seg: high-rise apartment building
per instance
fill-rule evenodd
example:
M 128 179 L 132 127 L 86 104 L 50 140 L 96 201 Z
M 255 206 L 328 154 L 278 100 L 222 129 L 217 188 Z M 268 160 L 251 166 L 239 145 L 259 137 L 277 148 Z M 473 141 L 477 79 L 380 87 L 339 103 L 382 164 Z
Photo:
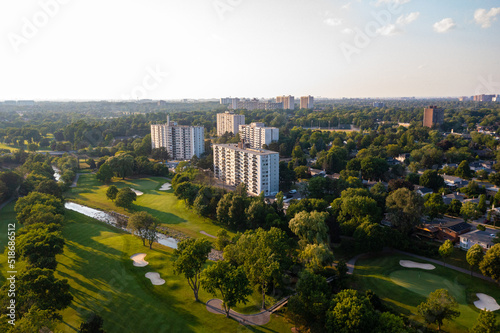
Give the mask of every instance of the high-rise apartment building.
M 440 125 L 444 123 L 444 110 L 435 106 L 428 106 L 430 107 L 424 109 L 423 126 L 431 128 L 435 125 Z
M 224 112 L 226 113 L 217 114 L 217 135 L 220 136 L 224 135 L 226 132 L 230 133 L 237 134 L 239 130 L 239 125 L 245 124 L 245 115 L 239 115 L 229 111 Z
M 169 154 L 169 159 L 174 160 L 189 160 L 195 155 L 198 157 L 204 153 L 204 127 L 200 126 L 180 126 L 175 123 L 171 123 L 168 119 L 167 124 L 161 124 L 151 125 L 151 132 L 152 148 L 154 149 L 162 147 L 166 148 Z
M 300 99 L 300 108 L 303 109 L 313 109 L 314 107 L 314 97 L 312 96 L 302 96 Z
M 229 185 L 236 186 L 242 182 L 246 185 L 248 193 L 254 195 L 259 195 L 262 191 L 266 195 L 274 195 L 278 193 L 279 189 L 279 154 L 268 150 L 249 148 L 245 148 L 243 143 L 238 144 L 213 144 L 214 166 L 214 176 Z
M 288 95 L 290 96 L 279 96 L 276 98 L 276 102 L 279 103 L 283 103 L 283 109 L 288 110 L 286 109 L 293 110 L 294 110 L 294 105 L 295 107 L 294 100 L 294 96 Z
M 373 107 L 379 108 L 383 108 L 385 107 L 385 103 L 381 102 L 374 102 L 373 105 Z
M 494 101 L 493 100 L 494 97 L 495 99 L 495 95 L 490 95 L 482 94 L 480 95 L 474 95 L 473 97 L 473 101 L 488 102 Z
M 265 127 L 265 123 L 252 123 L 249 125 L 239 125 L 239 132 L 240 138 L 244 143 L 249 144 L 251 148 L 261 149 L 264 144 L 268 145 L 272 142 L 277 142 L 279 139 L 279 129 L 274 127 Z

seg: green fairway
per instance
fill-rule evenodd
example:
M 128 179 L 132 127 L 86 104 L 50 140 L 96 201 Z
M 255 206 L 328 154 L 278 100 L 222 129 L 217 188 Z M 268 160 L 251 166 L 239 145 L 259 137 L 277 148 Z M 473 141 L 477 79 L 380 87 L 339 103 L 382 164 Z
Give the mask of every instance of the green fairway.
M 422 321 L 418 316 L 416 307 L 425 300 L 429 293 L 441 288 L 447 289 L 459 304 L 460 317 L 450 322 L 446 321 L 443 330 L 450 332 L 465 332 L 476 322 L 479 312 L 473 303 L 477 298 L 475 293 L 484 293 L 493 297 L 500 302 L 500 288 L 495 284 L 487 282 L 477 278 L 472 278 L 468 275 L 437 265 L 435 270 L 427 271 L 416 268 L 404 268 L 399 264 L 399 260 L 415 260 L 413 258 L 401 255 L 381 255 L 373 258 L 357 260 L 355 271 L 358 288 L 363 291 L 371 289 L 384 300 L 394 309 L 417 320 Z M 496 316 L 500 321 L 500 312 Z M 421 262 L 421 260 L 414 261 Z
M 106 191 L 109 185 L 104 185 L 97 181 L 94 174 L 85 174 L 80 176 L 77 187 L 70 190 L 66 195 L 68 199 L 84 205 L 108 211 L 114 211 L 125 214 L 130 214 L 134 211 L 146 211 L 157 217 L 161 223 L 188 235 L 197 238 L 201 236 L 200 231 L 204 231 L 212 235 L 216 235 L 220 227 L 216 225 L 209 219 L 200 216 L 186 206 L 184 202 L 177 199 L 172 190 L 168 191 L 161 191 L 157 190 L 168 180 L 160 177 L 152 177 L 136 179 L 128 179 L 122 180 L 115 178 L 112 184 L 119 188 L 128 187 L 138 190 L 145 194 L 137 197 L 137 201 L 133 205 L 132 209 L 128 211 L 120 207 L 116 207 L 114 203 L 106 198 Z
M 64 253 L 57 256 L 58 266 L 55 276 L 68 280 L 74 300 L 70 306 L 62 312 L 63 321 L 57 329 L 63 332 L 76 332 L 80 324 L 89 312 L 94 311 L 100 314 L 104 319 L 104 327 L 108 333 L 141 332 L 243 332 L 248 330 L 233 320 L 209 313 L 206 309 L 204 303 L 213 297 L 202 290 L 200 294 L 200 302 L 195 302 L 193 294 L 184 278 L 173 274 L 171 259 L 173 250 L 156 244 L 151 251 L 136 237 L 73 211 L 67 211 L 63 232 L 66 242 Z M 271 322 L 262 328 L 257 327 L 250 330 L 257 332 L 289 332 L 291 327 L 279 315 L 273 315 Z M 134 267 L 129 256 L 140 252 L 148 254 L 145 259 L 150 264 L 145 267 Z M 167 283 L 154 287 L 144 275 L 148 272 L 158 272 Z M 3 275 L 5 271 L 6 257 L 4 253 L 0 260 L 0 268 Z M 2 209 L 2 226 L 4 222 Z

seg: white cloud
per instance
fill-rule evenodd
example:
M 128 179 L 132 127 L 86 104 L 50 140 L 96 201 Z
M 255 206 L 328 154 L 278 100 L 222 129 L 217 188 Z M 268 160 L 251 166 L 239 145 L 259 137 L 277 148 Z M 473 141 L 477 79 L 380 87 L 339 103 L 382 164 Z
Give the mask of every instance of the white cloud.
M 379 6 L 383 4 L 394 4 L 399 6 L 407 3 L 411 1 L 409 0 L 377 0 L 375 4 L 377 6 Z
M 407 15 L 402 15 L 397 19 L 396 23 L 401 25 L 405 25 L 409 24 L 414 21 L 419 17 L 420 13 L 418 12 L 413 12 Z
M 442 20 L 438 22 L 437 22 L 433 25 L 434 31 L 438 32 L 439 33 L 444 33 L 449 31 L 450 30 L 455 28 L 456 27 L 456 23 L 454 22 L 452 18 L 446 18 Z
M 487 10 L 481 8 L 476 10 L 474 14 L 474 20 L 475 20 L 477 24 L 481 25 L 482 28 L 487 28 L 491 26 L 492 22 L 496 20 L 496 16 L 500 14 L 500 7 L 496 7 L 498 8 L 492 8 L 488 11 L 485 11 Z
M 354 30 L 350 28 L 346 28 L 341 31 L 343 34 L 350 34 L 354 33 Z
M 328 18 L 323 21 L 326 25 L 333 26 L 338 26 L 342 24 L 342 20 L 338 18 Z
M 346 10 L 350 9 L 351 2 L 349 2 L 340 7 L 343 9 L 347 9 Z
M 383 26 L 375 31 L 377 32 L 377 33 L 383 36 L 390 36 L 400 34 L 402 31 L 399 29 L 393 24 L 388 24 L 390 25 Z

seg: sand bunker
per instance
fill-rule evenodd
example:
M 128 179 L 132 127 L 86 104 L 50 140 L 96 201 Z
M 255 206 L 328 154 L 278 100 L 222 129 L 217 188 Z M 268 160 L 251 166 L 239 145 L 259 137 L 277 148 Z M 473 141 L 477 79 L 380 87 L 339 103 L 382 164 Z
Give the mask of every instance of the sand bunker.
M 142 194 L 144 193 L 135 189 L 131 188 L 132 191 L 138 196 L 144 195 Z
M 477 293 L 476 295 L 479 299 L 480 300 L 474 302 L 474 304 L 477 308 L 482 309 L 489 311 L 495 311 L 500 309 L 500 306 L 494 298 L 488 295 L 481 293 Z
M 151 280 L 151 283 L 154 285 L 161 285 L 165 284 L 165 280 L 163 279 L 161 279 L 160 274 L 155 272 L 149 272 L 145 274 L 145 277 Z
M 171 188 L 171 184 L 169 183 L 164 183 L 160 188 L 159 190 L 164 191 L 170 190 Z
M 407 260 L 400 260 L 400 265 L 407 268 L 418 268 L 426 270 L 431 270 L 435 269 L 435 266 L 431 264 L 427 264 L 419 263 L 413 261 Z
M 133 265 L 137 267 L 144 267 L 148 265 L 150 263 L 148 262 L 143 259 L 147 256 L 146 255 L 145 253 L 138 253 L 133 255 L 129 258 L 132 259 L 134 261 Z

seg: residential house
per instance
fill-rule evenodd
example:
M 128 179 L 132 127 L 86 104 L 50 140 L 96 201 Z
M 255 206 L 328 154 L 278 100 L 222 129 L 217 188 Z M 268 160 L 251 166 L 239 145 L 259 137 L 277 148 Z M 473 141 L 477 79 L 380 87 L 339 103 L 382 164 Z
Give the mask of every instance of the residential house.
M 433 193 L 433 190 L 429 188 L 423 187 L 419 187 L 419 188 L 415 190 L 415 192 L 423 197 L 424 196 L 427 194 L 429 194 Z
M 443 175 L 443 176 L 445 183 L 448 187 L 459 188 L 463 187 L 468 185 L 469 182 L 459 177 L 451 176 L 447 175 Z
M 492 229 L 487 229 L 484 231 L 476 230 L 460 235 L 460 247 L 464 250 L 470 249 L 473 245 L 478 244 L 486 251 L 494 245 L 493 240 L 498 232 L 498 230 Z
M 443 202 L 448 205 L 452 202 L 451 201 L 455 199 L 461 202 L 462 203 L 466 198 L 466 196 L 459 193 L 460 192 L 456 192 L 454 193 L 453 193 L 446 195 L 443 196 Z

